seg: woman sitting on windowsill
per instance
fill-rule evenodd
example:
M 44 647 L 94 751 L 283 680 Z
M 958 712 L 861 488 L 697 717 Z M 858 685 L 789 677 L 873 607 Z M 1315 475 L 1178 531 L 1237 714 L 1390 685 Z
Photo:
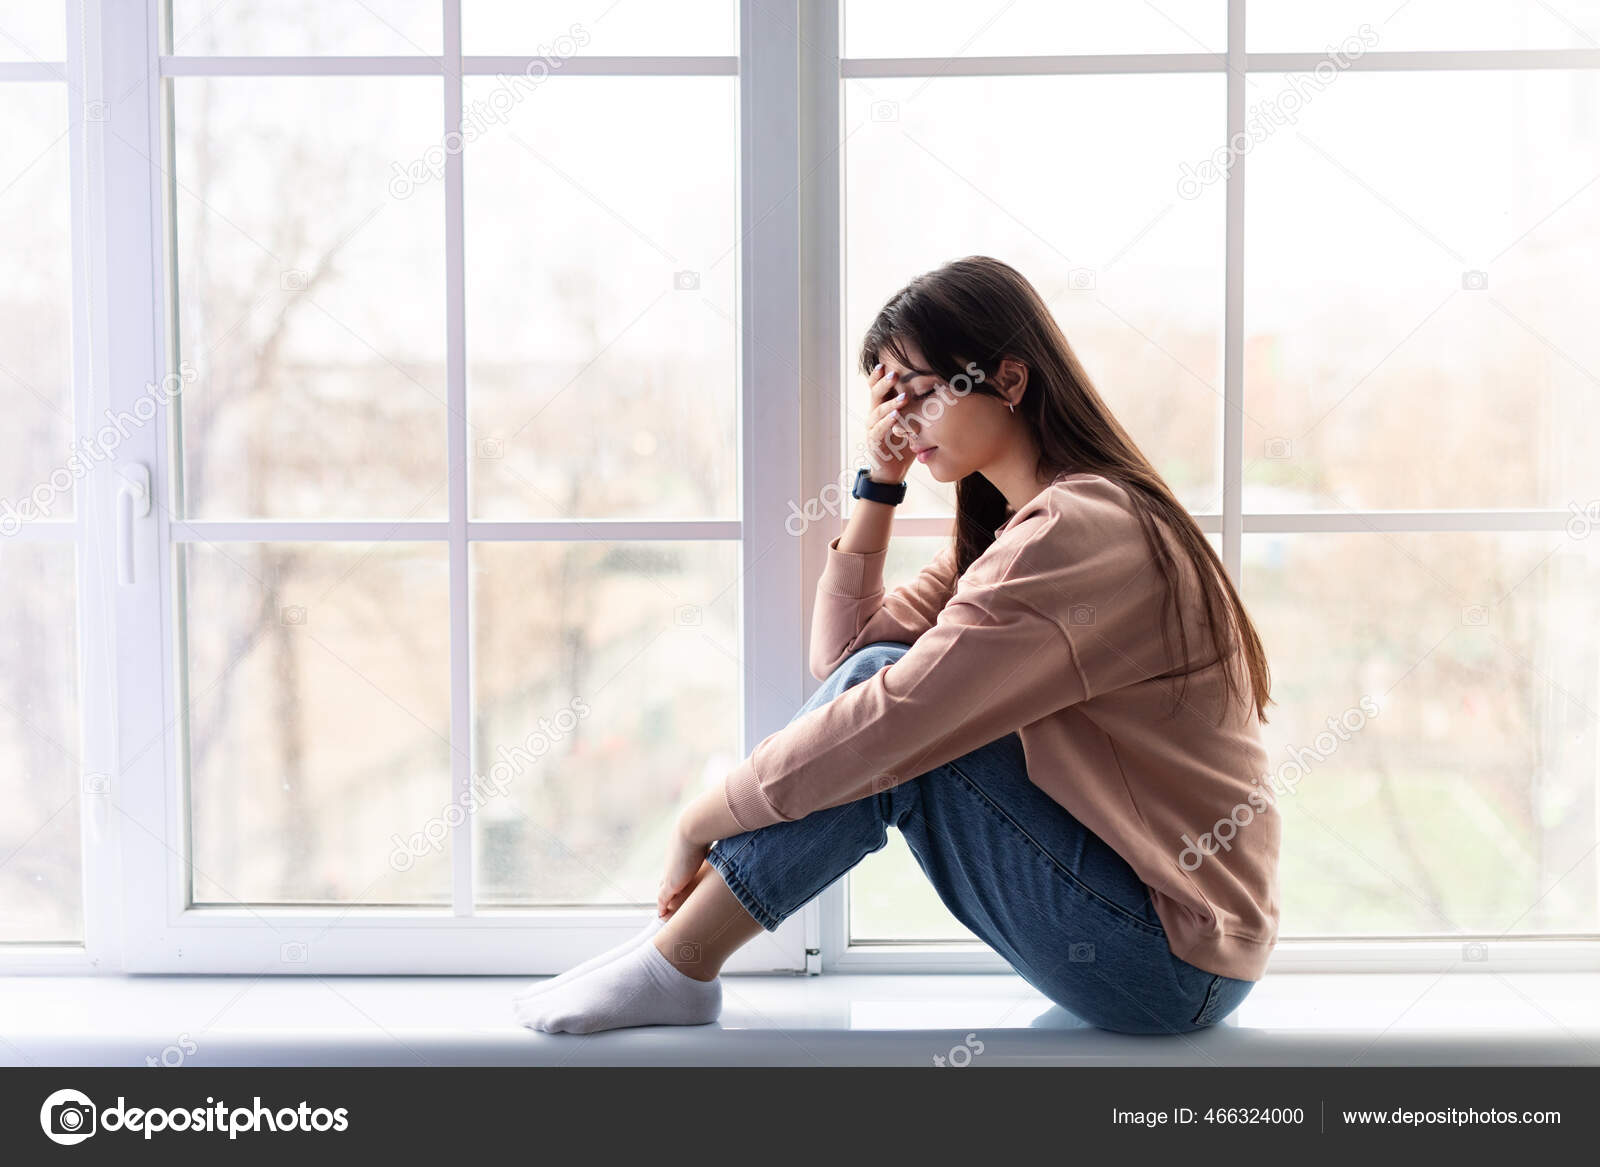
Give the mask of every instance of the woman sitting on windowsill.
M 1210 542 L 1106 407 L 1036 289 L 1008 264 L 972 256 L 916 278 L 884 306 L 863 341 L 859 365 L 867 377 L 869 457 L 845 531 L 832 541 L 815 597 L 810 670 L 822 683 L 786 727 L 766 737 L 724 782 L 685 809 L 659 890 L 658 916 L 629 941 L 516 997 L 517 1017 L 532 1029 L 576 1034 L 633 1025 L 710 1023 L 720 1016 L 722 964 L 762 929 L 773 930 L 899 830 L 948 909 L 1044 995 L 1094 1026 L 1125 1033 L 1180 1034 L 1211 1026 L 1235 1009 L 1262 975 L 1278 933 L 1279 816 L 1264 783 L 1269 672 L 1259 637 Z M 882 574 L 893 513 L 913 458 L 939 482 L 958 482 L 953 538 L 912 582 L 885 596 Z

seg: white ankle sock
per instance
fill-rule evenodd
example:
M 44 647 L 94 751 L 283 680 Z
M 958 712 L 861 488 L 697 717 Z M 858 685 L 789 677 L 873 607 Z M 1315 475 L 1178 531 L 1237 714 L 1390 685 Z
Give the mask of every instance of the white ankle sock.
M 553 988 L 567 984 L 591 970 L 599 967 L 623 955 L 650 938 L 667 923 L 666 919 L 653 915 L 640 931 L 617 945 L 591 958 L 556 976 L 538 981 L 516 994 L 512 1000 L 522 1001 L 541 994 Z
M 515 1003 L 516 1016 L 525 1027 L 543 1031 L 584 1034 L 627 1026 L 705 1024 L 720 1017 L 722 994 L 720 976 L 708 982 L 694 979 L 680 971 L 649 941 L 569 982 Z

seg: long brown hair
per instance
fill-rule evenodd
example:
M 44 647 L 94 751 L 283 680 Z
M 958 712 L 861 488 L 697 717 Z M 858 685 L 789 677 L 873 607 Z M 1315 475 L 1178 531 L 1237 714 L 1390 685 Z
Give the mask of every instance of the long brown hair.
M 1001 395 L 990 383 L 1005 356 L 1021 362 L 1028 368 L 1027 385 L 1015 412 L 1033 429 L 1040 452 L 1036 475 L 1047 482 L 1069 473 L 1097 473 L 1123 486 L 1135 506 L 1147 543 L 1162 572 L 1177 618 L 1183 662 L 1188 662 L 1188 642 L 1177 594 L 1178 573 L 1167 543 L 1158 536 L 1156 521 L 1161 520 L 1190 558 L 1203 589 L 1208 630 L 1216 644 L 1218 626 L 1226 624 L 1230 634 L 1226 653 L 1219 646 L 1219 660 L 1232 658 L 1234 633 L 1241 636 L 1256 716 L 1265 724 L 1271 677 L 1262 643 L 1234 586 L 1212 544 L 1103 401 L 1048 308 L 1032 284 L 1011 266 L 987 256 L 968 256 L 918 276 L 890 298 L 866 332 L 860 352 L 860 370 L 868 376 L 884 350 L 906 365 L 905 342 L 911 341 L 927 361 L 929 370 L 947 384 L 968 374 L 969 361 L 984 372 L 983 380 L 965 376 L 974 391 Z M 958 577 L 995 539 L 995 531 L 1012 513 L 1003 494 L 976 471 L 957 482 L 954 547 Z M 1225 696 L 1238 692 L 1232 670 L 1224 667 Z M 1170 635 L 1163 621 L 1163 641 L 1170 653 Z

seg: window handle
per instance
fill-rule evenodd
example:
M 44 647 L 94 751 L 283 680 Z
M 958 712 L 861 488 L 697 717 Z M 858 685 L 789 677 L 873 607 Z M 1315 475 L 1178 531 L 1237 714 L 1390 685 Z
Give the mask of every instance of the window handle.
M 116 505 L 117 555 L 119 584 L 126 586 L 134 583 L 134 518 L 149 516 L 151 509 L 150 479 L 148 469 L 143 463 L 133 463 L 119 469 Z

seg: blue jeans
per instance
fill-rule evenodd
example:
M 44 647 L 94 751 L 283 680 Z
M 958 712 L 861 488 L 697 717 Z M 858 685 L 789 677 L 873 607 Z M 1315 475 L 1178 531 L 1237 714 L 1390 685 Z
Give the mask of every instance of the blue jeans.
M 867 855 L 886 846 L 888 825 L 898 828 L 947 909 L 1046 997 L 1094 1027 L 1130 1034 L 1183 1034 L 1210 1027 L 1235 1010 L 1256 982 L 1205 972 L 1172 954 L 1146 886 L 1124 859 L 1028 779 L 1020 737 L 1014 732 L 921 775 L 872 796 L 716 841 L 707 858 L 751 916 L 769 932 L 831 885 Z M 910 645 L 883 640 L 863 647 L 845 660 L 795 714 L 796 719 L 898 659 Z

